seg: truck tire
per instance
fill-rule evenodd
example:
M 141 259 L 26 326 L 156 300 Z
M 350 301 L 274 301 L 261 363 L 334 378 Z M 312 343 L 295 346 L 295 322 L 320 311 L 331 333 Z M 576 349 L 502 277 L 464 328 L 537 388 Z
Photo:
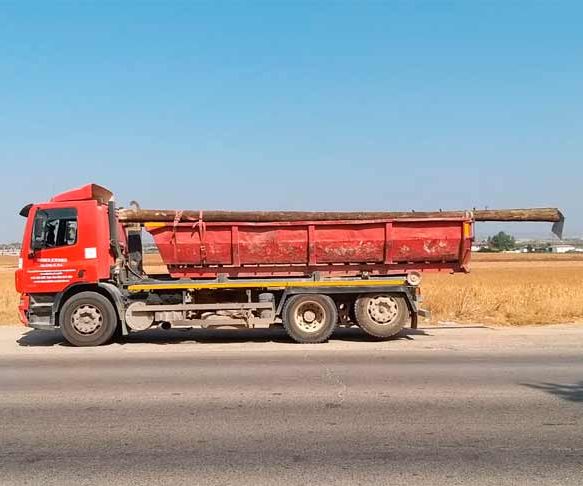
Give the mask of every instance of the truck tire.
M 99 293 L 86 291 L 74 295 L 65 302 L 60 311 L 60 326 L 62 334 L 69 343 L 75 346 L 98 346 L 109 342 L 116 331 L 118 319 L 114 307 L 108 299 Z
M 336 326 L 338 318 L 338 314 L 336 306 L 334 302 L 329 296 L 318 294 L 303 294 L 290 297 L 285 303 L 282 314 L 283 325 L 288 335 L 295 341 L 299 343 L 321 343 L 327 341 L 333 332 Z
M 388 338 L 398 333 L 407 323 L 410 317 L 408 306 L 404 297 L 393 294 L 366 294 L 358 297 L 355 303 L 354 309 L 357 323 L 369 335 L 380 338 Z

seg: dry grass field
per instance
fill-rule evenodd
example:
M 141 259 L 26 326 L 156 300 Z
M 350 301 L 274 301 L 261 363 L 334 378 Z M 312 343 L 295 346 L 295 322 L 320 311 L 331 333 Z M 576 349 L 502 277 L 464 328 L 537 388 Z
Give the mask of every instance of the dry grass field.
M 425 273 L 422 288 L 425 301 L 424 306 L 432 311 L 432 322 L 446 321 L 509 325 L 583 322 L 583 255 L 562 255 L 540 254 L 533 255 L 511 254 L 476 254 L 473 259 L 472 274 L 458 275 Z M 14 290 L 13 273 L 18 260 L 13 257 L 0 257 L 0 324 L 14 323 L 18 321 L 16 309 L 18 297 Z M 148 255 L 146 261 L 148 270 L 159 272 L 164 269 L 157 255 Z
M 0 256 L 0 324 L 14 323 L 18 321 L 17 309 L 18 301 L 18 295 L 14 289 L 14 271 L 17 266 L 17 257 Z

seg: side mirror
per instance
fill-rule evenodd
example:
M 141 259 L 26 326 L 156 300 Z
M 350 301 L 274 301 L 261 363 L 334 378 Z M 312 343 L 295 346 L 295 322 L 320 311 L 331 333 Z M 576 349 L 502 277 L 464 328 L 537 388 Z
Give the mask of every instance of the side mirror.
M 41 241 L 34 240 L 31 245 L 31 249 L 34 251 L 37 251 L 43 248 L 44 247 L 44 243 L 45 242 Z
M 46 214 L 42 211 L 38 211 L 34 221 L 32 239 L 31 243 L 30 248 L 29 256 L 33 256 L 35 252 L 45 247 L 46 231 L 47 219 Z
M 31 243 L 28 255 L 30 259 L 31 258 L 35 255 L 36 252 L 44 247 L 44 243 L 41 241 L 33 240 Z

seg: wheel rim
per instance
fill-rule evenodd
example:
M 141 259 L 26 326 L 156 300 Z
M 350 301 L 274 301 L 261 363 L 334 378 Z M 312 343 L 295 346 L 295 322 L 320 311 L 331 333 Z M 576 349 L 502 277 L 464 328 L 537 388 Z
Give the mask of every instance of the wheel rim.
M 367 306 L 367 311 L 372 320 L 381 325 L 390 325 L 397 319 L 399 312 L 397 301 L 393 297 L 387 296 L 378 296 L 370 299 Z
M 295 315 L 295 320 L 297 325 L 303 332 L 310 333 L 314 333 L 319 331 L 326 325 L 326 311 L 322 305 L 314 301 L 307 301 L 302 303 L 296 308 Z
M 75 309 L 71 317 L 71 323 L 74 329 L 81 334 L 87 335 L 96 333 L 103 325 L 103 316 L 100 310 L 95 306 L 87 304 L 83 304 Z

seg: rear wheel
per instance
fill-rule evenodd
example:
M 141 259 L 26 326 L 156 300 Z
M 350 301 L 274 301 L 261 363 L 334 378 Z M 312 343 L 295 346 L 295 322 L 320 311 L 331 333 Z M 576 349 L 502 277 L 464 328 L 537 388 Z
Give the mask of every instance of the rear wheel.
M 117 317 L 113 306 L 107 298 L 100 294 L 88 291 L 78 293 L 66 301 L 60 312 L 60 327 L 64 337 L 71 344 L 75 346 L 98 346 L 110 341 L 114 334 L 117 326 Z
M 402 296 L 391 294 L 374 294 L 372 295 L 362 295 L 357 298 L 354 308 L 356 320 L 359 326 L 367 333 L 373 336 L 381 338 L 387 338 L 396 334 L 406 325 L 409 320 L 410 316 L 406 300 Z
M 320 343 L 328 340 L 335 328 L 338 320 L 338 315 L 335 303 L 331 298 L 325 295 L 315 294 L 307 294 L 303 295 L 296 295 L 289 298 L 285 304 L 282 314 L 284 327 L 289 336 L 298 343 Z

